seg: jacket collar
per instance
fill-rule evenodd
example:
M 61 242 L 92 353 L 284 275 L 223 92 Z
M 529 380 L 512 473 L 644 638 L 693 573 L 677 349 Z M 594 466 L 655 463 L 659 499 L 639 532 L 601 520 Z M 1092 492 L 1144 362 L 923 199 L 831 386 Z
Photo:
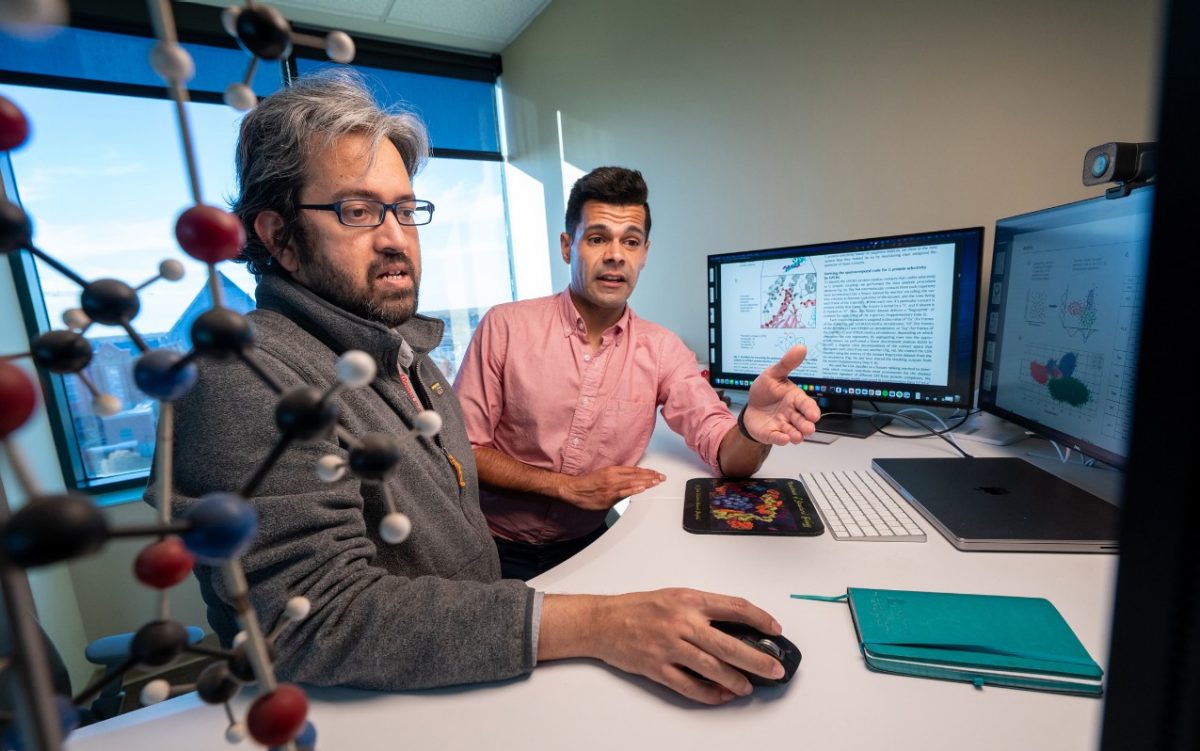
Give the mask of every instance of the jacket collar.
M 366 320 L 320 297 L 289 277 L 268 273 L 259 281 L 256 293 L 257 308 L 278 313 L 294 321 L 339 354 L 351 349 L 363 350 L 374 356 L 385 373 L 396 374 L 398 366 L 408 368 L 416 355 L 425 355 L 441 343 L 445 324 L 439 319 L 417 314 L 401 325 L 390 328 L 378 322 Z

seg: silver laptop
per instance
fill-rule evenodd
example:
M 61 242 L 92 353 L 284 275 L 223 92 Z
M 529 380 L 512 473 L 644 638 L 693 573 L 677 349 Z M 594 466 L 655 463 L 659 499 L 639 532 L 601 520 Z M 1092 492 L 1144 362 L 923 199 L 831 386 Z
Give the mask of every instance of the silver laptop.
M 908 500 L 918 511 L 956 547 L 963 550 L 984 551 L 1117 553 L 1119 508 L 1020 458 L 963 458 L 885 458 L 873 460 L 873 469 Z

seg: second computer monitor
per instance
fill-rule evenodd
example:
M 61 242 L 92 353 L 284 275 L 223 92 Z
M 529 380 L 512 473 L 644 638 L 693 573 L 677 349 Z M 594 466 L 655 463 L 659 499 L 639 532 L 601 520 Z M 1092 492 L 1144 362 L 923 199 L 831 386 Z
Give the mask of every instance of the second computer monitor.
M 1128 453 L 1153 200 L 1153 187 L 1143 187 L 1122 198 L 1097 197 L 997 221 L 987 312 L 979 396 L 980 408 L 1113 466 L 1124 467 Z
M 820 401 L 825 415 L 817 426 L 820 431 L 866 436 L 876 429 L 871 419 L 847 419 L 853 401 L 969 408 L 972 399 L 983 231 L 981 227 L 906 235 L 708 255 L 710 383 L 719 388 L 747 389 L 760 372 L 796 343 L 806 344 L 808 356 L 789 378 Z

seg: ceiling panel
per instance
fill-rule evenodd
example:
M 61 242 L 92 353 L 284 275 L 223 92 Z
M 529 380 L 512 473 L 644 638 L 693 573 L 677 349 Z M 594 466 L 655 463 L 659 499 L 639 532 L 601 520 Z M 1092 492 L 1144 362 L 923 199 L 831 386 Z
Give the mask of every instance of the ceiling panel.
M 443 0 L 400 0 L 394 4 L 387 20 L 394 24 L 474 37 L 504 46 L 511 42 L 547 4 L 549 0 L 494 0 L 490 2 L 465 0 L 450 3 Z
M 356 33 L 373 37 L 480 53 L 499 53 L 549 4 L 550 0 L 279 0 L 269 3 L 295 24 L 344 30 L 352 36 Z M 224 7 L 234 4 L 227 0 L 191 0 L 198 4 Z
M 269 3 L 287 16 L 289 9 L 304 9 L 322 11 L 331 14 L 370 18 L 376 20 L 386 18 L 392 7 L 397 4 L 404 5 L 403 0 L 399 3 L 395 0 L 354 0 L 350 2 L 335 2 L 331 0 L 286 0 L 282 2 L 275 2 Z

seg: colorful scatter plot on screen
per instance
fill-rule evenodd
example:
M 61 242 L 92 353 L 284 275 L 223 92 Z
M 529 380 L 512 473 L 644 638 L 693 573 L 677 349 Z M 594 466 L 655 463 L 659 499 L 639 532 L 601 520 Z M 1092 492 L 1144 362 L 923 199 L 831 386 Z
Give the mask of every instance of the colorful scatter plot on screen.
M 1074 406 L 1081 406 L 1091 401 L 1091 392 L 1087 385 L 1073 376 L 1077 363 L 1077 355 L 1073 352 L 1068 352 L 1058 358 L 1050 358 L 1044 362 L 1035 360 L 1030 363 L 1030 375 L 1036 383 L 1046 386 L 1048 393 L 1054 400 Z

